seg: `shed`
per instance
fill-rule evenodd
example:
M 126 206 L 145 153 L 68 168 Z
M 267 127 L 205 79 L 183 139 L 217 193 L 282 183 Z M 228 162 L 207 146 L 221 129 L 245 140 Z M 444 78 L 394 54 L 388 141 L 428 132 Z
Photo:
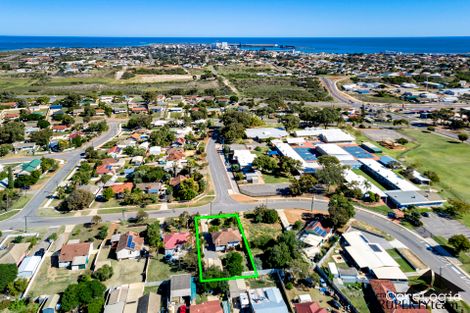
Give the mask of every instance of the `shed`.
M 32 277 L 36 271 L 41 261 L 41 257 L 39 256 L 31 256 L 29 257 L 25 257 L 22 262 L 18 270 L 18 277 L 28 279 Z

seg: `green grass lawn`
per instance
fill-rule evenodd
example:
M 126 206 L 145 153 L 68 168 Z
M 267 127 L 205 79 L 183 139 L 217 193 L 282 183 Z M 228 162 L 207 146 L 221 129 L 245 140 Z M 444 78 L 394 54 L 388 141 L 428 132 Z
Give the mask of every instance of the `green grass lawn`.
M 396 249 L 390 249 L 386 250 L 392 258 L 396 259 L 395 260 L 399 265 L 401 270 L 406 273 L 409 272 L 414 272 L 414 270 L 408 262 L 400 255 Z
M 352 304 L 358 311 L 362 313 L 366 313 L 370 312 L 369 308 L 365 300 L 364 293 L 360 284 L 345 284 L 341 289 L 341 290 L 346 296 Z
M 0 217 L 0 221 L 6 220 L 12 217 L 21 211 L 19 210 L 11 210 L 1 214 Z
M 178 269 L 178 266 L 173 267 L 163 261 L 163 256 L 161 255 L 156 259 L 151 259 L 149 264 L 147 281 L 149 282 L 167 280 L 173 275 L 180 274 L 186 272 L 182 269 Z
M 470 145 L 457 143 L 448 138 L 414 129 L 403 129 L 402 133 L 413 139 L 418 143 L 417 147 L 406 152 L 402 155 L 408 163 L 416 165 L 417 169 L 421 171 L 430 170 L 435 171 L 438 175 L 441 181 L 435 186 L 441 188 L 443 196 L 451 197 L 455 197 L 465 201 L 470 201 L 470 190 L 468 187 L 470 184 L 470 168 L 468 164 L 470 152 Z
M 288 177 L 278 176 L 267 174 L 262 173 L 264 174 L 262 174 L 264 182 L 267 184 L 283 183 L 287 183 L 290 181 Z

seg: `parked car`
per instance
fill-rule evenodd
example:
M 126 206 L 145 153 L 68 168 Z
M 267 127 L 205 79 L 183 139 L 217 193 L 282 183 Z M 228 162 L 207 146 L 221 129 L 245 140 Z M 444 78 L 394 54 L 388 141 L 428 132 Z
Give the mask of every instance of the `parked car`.
M 425 217 L 429 217 L 430 216 L 428 212 L 423 212 L 422 211 L 421 216 Z

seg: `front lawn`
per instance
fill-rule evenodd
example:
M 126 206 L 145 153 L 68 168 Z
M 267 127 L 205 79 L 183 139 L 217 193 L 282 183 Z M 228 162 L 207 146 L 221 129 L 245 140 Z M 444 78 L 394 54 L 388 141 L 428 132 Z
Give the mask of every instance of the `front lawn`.
M 406 273 L 409 272 L 413 272 L 415 271 L 407 261 L 400 255 L 396 249 L 390 249 L 386 250 L 389 254 L 399 265 L 401 270 Z
M 262 175 L 263 179 L 266 184 L 287 183 L 290 181 L 288 177 L 282 176 L 277 176 L 263 173 Z

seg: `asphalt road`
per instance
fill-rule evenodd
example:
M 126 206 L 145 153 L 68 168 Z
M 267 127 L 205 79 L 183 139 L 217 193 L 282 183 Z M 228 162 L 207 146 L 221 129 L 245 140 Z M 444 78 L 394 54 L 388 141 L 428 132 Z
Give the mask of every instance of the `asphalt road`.
M 65 162 L 64 166 L 58 170 L 54 176 L 49 180 L 35 193 L 33 197 L 25 206 L 21 212 L 14 216 L 14 218 L 0 223 L 0 229 L 10 228 L 13 225 L 17 226 L 19 221 L 25 222 L 25 218 L 30 219 L 37 219 L 37 211 L 43 203 L 47 200 L 49 196 L 53 194 L 56 188 L 71 172 L 77 165 L 81 159 L 81 155 L 88 146 L 99 146 L 116 136 L 120 130 L 120 123 L 113 121 L 108 124 L 109 128 L 107 132 L 94 139 L 79 149 L 63 153 L 51 154 L 44 155 L 48 157 L 63 159 Z M 2 160 L 2 163 L 21 162 L 26 162 L 35 159 L 41 158 L 43 156 L 31 157 L 17 158 Z

